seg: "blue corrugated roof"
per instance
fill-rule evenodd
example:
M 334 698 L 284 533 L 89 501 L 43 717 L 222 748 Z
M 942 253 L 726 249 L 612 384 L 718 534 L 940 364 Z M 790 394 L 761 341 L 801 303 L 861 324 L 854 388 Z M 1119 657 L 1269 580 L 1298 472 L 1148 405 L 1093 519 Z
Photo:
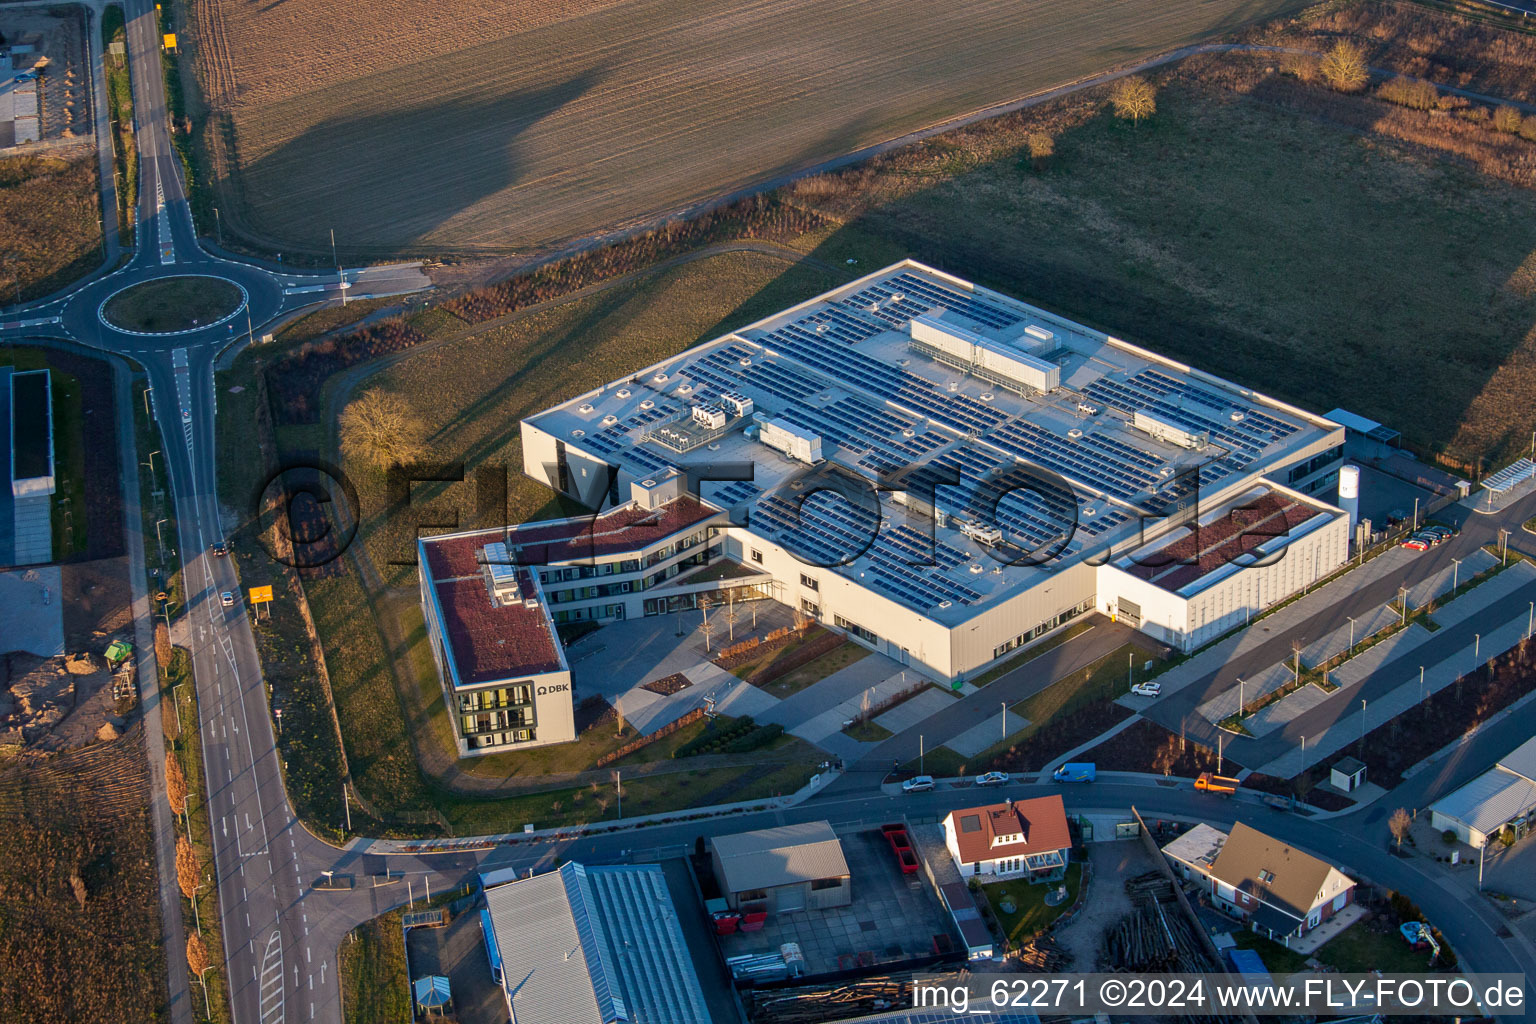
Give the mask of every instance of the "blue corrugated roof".
M 426 976 L 416 979 L 413 984 L 415 1000 L 418 1005 L 424 1007 L 433 1007 L 446 1005 L 451 999 L 449 978 L 442 976 Z

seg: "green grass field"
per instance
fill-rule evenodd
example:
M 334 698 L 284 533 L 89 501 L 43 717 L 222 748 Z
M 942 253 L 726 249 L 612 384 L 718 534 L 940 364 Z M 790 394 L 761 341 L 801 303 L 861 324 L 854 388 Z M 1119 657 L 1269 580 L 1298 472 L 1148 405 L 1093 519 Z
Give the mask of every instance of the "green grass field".
M 1061 883 L 1031 885 L 1022 880 L 983 883 L 982 888 L 986 895 L 1010 949 L 1018 949 L 1056 920 L 1075 901 L 1081 882 L 1082 864 L 1074 863 L 1068 865 L 1064 882 L 1068 889 L 1069 898 L 1058 906 L 1050 907 L 1045 904 L 1045 895 Z M 1006 913 L 999 907 L 1005 893 L 1016 907 L 1012 913 Z
M 219 183 L 226 232 L 235 218 L 280 249 L 328 250 L 328 228 L 352 252 L 508 250 L 546 244 L 665 212 L 954 117 L 1304 6 L 1300 0 L 1075 0 L 1000 7 L 990 0 L 962 0 L 942 5 L 902 0 L 798 0 L 746 7 L 726 0 L 618 0 L 570 5 L 570 15 L 556 16 L 528 0 L 507 4 L 503 16 L 488 24 L 477 4 L 444 3 L 431 15 L 386 4 L 350 31 L 334 26 L 345 47 L 314 39 L 302 26 L 351 16 L 313 1 L 270 7 L 222 1 L 194 13 L 199 81 L 228 132 L 206 133 L 234 165 Z M 436 33 L 424 29 L 422 18 L 447 18 L 462 13 Z
M 342 1003 L 347 1024 L 375 1024 L 386 1021 L 407 1021 L 411 1019 L 410 986 L 401 924 L 404 911 L 394 910 L 359 925 L 342 941 L 339 951 L 339 966 Z

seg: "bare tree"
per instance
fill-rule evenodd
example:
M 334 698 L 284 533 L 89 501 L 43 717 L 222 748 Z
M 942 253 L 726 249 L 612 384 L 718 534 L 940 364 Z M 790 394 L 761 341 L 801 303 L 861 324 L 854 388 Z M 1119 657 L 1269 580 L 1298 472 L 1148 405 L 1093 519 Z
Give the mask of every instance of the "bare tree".
M 347 405 L 340 418 L 340 440 L 342 452 L 350 459 L 382 469 L 422 459 L 426 455 L 425 427 L 404 401 L 379 389 L 370 389 Z
M 1111 94 L 1111 102 L 1118 117 L 1134 120 L 1132 124 L 1139 124 L 1140 118 L 1153 115 L 1156 110 L 1156 90 L 1146 79 L 1136 76 L 1121 79 L 1114 87 Z
M 1410 832 L 1413 822 L 1412 817 L 1406 809 L 1400 807 L 1393 812 L 1388 823 L 1389 830 L 1396 841 L 1398 850 L 1400 851 L 1402 841 Z
M 1326 82 L 1333 88 L 1342 92 L 1353 92 L 1363 88 L 1369 79 L 1369 69 L 1363 50 L 1356 44 L 1347 40 L 1340 40 L 1322 59 L 1319 69 Z

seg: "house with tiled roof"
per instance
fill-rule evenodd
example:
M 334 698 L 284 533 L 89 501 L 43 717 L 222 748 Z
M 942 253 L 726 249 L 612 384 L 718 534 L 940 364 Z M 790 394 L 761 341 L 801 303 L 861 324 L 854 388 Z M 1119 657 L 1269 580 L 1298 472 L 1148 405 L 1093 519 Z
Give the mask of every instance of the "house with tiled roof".
M 1335 866 L 1239 822 L 1228 835 L 1203 823 L 1166 845 L 1162 852 L 1186 878 L 1197 879 L 1208 885 L 1213 904 L 1222 911 L 1243 920 L 1256 933 L 1285 944 L 1316 928 L 1350 904 L 1356 883 Z
M 944 818 L 946 845 L 962 877 L 988 875 L 1000 878 L 1021 878 L 1030 882 L 1053 881 L 1063 878 L 1070 854 L 1072 840 L 1061 796 L 1054 795 L 956 810 Z

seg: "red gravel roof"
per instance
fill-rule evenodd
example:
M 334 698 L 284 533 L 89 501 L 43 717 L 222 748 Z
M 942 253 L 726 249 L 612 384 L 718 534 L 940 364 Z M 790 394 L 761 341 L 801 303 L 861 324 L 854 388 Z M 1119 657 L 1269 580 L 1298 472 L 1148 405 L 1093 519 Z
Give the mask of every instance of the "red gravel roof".
M 954 834 L 962 863 L 973 863 L 1000 858 L 1032 855 L 1071 847 L 1071 838 L 1061 796 L 1054 795 L 972 808 L 952 811 L 946 823 Z M 994 837 L 1022 833 L 1022 841 L 993 846 Z M 967 822 L 973 816 L 976 822 Z
M 1173 593 L 1276 537 L 1288 536 L 1297 528 L 1322 512 L 1314 507 L 1275 491 L 1267 491 L 1259 498 L 1230 509 L 1225 516 L 1203 526 L 1192 527 L 1185 536 L 1146 556 L 1147 564 L 1132 564 L 1126 571 Z
M 478 533 L 425 540 L 425 567 L 440 608 L 448 649 L 461 685 L 474 685 L 540 673 L 561 671 L 566 668 L 558 639 L 552 634 L 535 577 L 526 567 L 515 570 L 520 591 L 526 597 L 538 598 L 539 604 L 531 608 L 518 601 L 499 606 L 493 603 L 477 554 L 487 543 L 496 543 L 502 531 L 483 531 Z

